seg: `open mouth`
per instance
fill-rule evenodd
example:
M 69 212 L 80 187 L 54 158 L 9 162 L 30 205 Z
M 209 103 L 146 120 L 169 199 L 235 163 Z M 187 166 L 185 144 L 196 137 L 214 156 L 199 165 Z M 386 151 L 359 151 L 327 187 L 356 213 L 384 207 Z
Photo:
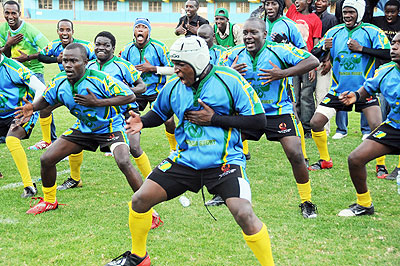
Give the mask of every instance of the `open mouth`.
M 247 49 L 253 49 L 255 46 L 255 42 L 253 41 L 248 41 L 250 42 L 245 42 L 245 45 Z
M 67 34 L 66 36 L 62 36 L 61 39 L 62 42 L 65 43 L 69 42 L 70 40 L 69 36 Z
M 138 42 L 143 42 L 144 40 L 144 35 L 140 34 L 137 34 L 136 39 Z

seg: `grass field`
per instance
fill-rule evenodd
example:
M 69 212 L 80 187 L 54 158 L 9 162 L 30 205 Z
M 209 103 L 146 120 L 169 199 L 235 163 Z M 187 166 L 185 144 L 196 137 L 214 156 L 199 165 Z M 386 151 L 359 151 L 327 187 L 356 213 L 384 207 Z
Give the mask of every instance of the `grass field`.
M 350 218 L 337 217 L 337 213 L 356 200 L 355 191 L 349 177 L 347 166 L 347 155 L 362 141 L 359 129 L 359 115 L 352 113 L 350 117 L 349 134 L 347 138 L 335 141 L 329 138 L 329 149 L 334 162 L 334 169 L 310 173 L 313 191 L 313 200 L 318 206 L 318 219 L 304 220 L 298 211 L 299 198 L 290 165 L 278 143 L 265 141 L 250 142 L 251 159 L 246 169 L 251 182 L 254 210 L 267 226 L 270 234 L 273 253 L 276 265 L 400 265 L 400 201 L 395 182 L 375 178 L 375 165 L 371 162 L 368 166 L 369 187 L 373 198 L 376 211 L 375 216 Z M 0 265 L 32 265 L 36 266 L 55 265 L 102 265 L 130 248 L 131 243 L 128 225 L 128 206 L 132 193 L 124 177 L 117 167 L 113 159 L 100 153 L 85 152 L 82 170 L 83 187 L 57 193 L 58 202 L 66 204 L 57 210 L 35 216 L 24 214 L 29 206 L 29 200 L 19 198 L 22 191 L 21 179 L 5 144 L 0 144 L 0 170 L 6 178 L 0 180 Z M 219 221 L 214 221 L 203 206 L 201 194 L 185 193 L 192 202 L 191 206 L 184 209 L 176 199 L 155 206 L 164 221 L 164 226 L 149 233 L 148 249 L 153 265 L 197 265 L 201 266 L 212 265 L 258 265 L 257 261 L 243 239 L 240 230 L 225 206 L 209 208 Z M 151 163 L 154 167 L 169 154 L 169 148 L 164 132 L 164 127 L 143 130 L 142 146 L 150 158 Z M 124 25 L 87 25 L 75 24 L 75 38 L 91 40 L 100 30 L 109 30 L 117 36 L 117 51 L 132 39 L 132 27 Z M 74 119 L 63 106 L 55 111 L 57 133 L 61 134 L 73 124 Z M 36 180 L 41 175 L 39 158 L 42 152 L 26 150 L 32 177 Z M 158 27 L 152 29 L 153 37 L 170 45 L 175 38 L 172 28 Z M 51 40 L 56 39 L 55 23 L 33 23 Z M 59 184 L 70 175 L 68 162 L 60 162 L 57 167 Z M 30 138 L 22 142 L 24 149 L 41 139 L 40 125 L 37 125 Z M 312 140 L 307 140 L 308 153 L 314 163 L 318 158 L 316 148 Z M 46 81 L 59 71 L 56 65 L 46 66 Z M 398 157 L 390 156 L 386 160 L 389 172 L 395 167 Z M 206 192 L 206 199 L 212 197 Z M 39 196 L 43 194 L 39 187 Z

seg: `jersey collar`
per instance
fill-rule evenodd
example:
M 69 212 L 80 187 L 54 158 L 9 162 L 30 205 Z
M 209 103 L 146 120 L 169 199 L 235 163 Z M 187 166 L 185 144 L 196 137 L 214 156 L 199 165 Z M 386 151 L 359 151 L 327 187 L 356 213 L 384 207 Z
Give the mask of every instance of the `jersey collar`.
M 72 88 L 72 92 L 74 95 L 78 92 L 77 88 L 82 81 L 85 80 L 88 75 L 89 75 L 90 71 L 89 69 L 86 69 L 85 73 L 72 87 L 72 84 L 68 81 L 70 84 Z
M 362 27 L 364 24 L 362 21 L 359 25 L 352 29 L 351 30 L 345 26 L 345 28 L 349 33 L 349 37 L 351 37 L 354 32 Z
M 110 64 L 115 60 L 116 56 L 114 55 L 111 59 L 106 62 L 101 68 L 100 65 L 96 59 L 96 65 L 97 65 L 99 70 L 103 71 L 103 70 L 106 66 Z

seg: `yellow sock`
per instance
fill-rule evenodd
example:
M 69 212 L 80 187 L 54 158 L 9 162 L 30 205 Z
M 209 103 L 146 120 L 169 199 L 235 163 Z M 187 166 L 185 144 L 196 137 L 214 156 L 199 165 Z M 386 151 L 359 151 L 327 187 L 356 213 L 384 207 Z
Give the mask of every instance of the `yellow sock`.
M 42 190 L 44 194 L 44 201 L 52 203 L 55 203 L 56 199 L 57 184 L 53 185 L 55 186 L 49 187 L 42 187 Z
M 145 178 L 150 174 L 152 170 L 151 167 L 147 154 L 143 151 L 142 155 L 136 158 L 134 158 L 135 162 L 141 173 Z
M 29 170 L 27 157 L 25 152 L 21 144 L 21 140 L 13 136 L 9 136 L 7 137 L 6 138 L 6 145 L 10 152 L 18 170 L 21 176 L 24 187 L 33 186 L 33 183 L 30 174 Z
M 311 190 L 310 180 L 306 183 L 302 184 L 296 183 L 297 185 L 299 194 L 301 199 L 301 203 L 307 201 L 311 202 L 311 194 L 312 188 Z
M 370 207 L 372 203 L 372 199 L 368 190 L 366 193 L 360 194 L 356 193 L 357 197 L 357 204 L 358 204 L 364 207 Z
M 376 165 L 385 165 L 385 160 L 386 156 L 385 155 L 377 158 L 376 159 Z
M 52 113 L 50 116 L 45 118 L 40 118 L 39 116 L 39 120 L 42 132 L 42 137 L 45 142 L 50 143 L 51 141 L 51 131 Z
M 170 133 L 165 130 L 165 133 L 167 137 L 170 147 L 170 151 L 171 150 L 175 151 L 176 149 L 177 143 L 175 138 L 175 134 L 172 134 Z
M 69 163 L 71 172 L 70 175 L 73 180 L 78 181 L 81 179 L 80 173 L 80 169 L 83 159 L 83 151 L 81 151 L 81 152 L 77 154 L 73 154 L 69 155 Z
M 245 154 L 245 155 L 249 153 L 249 151 L 248 140 L 245 140 L 242 142 L 243 146 L 243 154 Z
M 399 158 L 399 162 L 397 167 L 400 168 L 400 155 Z
M 330 159 L 330 156 L 328 151 L 327 138 L 326 130 L 324 128 L 324 130 L 320 132 L 316 132 L 312 131 L 312 136 L 316 144 L 318 150 L 320 154 L 320 159 L 327 161 L 331 160 Z
M 300 131 L 301 143 L 301 148 L 305 159 L 308 159 L 308 156 L 306 152 L 306 147 L 305 143 L 304 130 L 301 122 L 299 121 L 297 125 L 298 125 L 299 133 Z
M 253 235 L 247 235 L 243 233 L 243 236 L 246 242 L 251 249 L 262 266 L 270 266 L 274 265 L 271 248 L 269 235 L 266 227 L 264 223 L 263 226 L 261 230 L 257 233 Z
M 152 217 L 153 209 L 151 208 L 148 212 L 144 213 L 138 213 L 132 210 L 130 201 L 129 206 L 129 226 L 132 237 L 132 248 L 131 252 L 143 258 L 146 254 L 146 245 L 148 233 L 150 231 L 152 223 Z

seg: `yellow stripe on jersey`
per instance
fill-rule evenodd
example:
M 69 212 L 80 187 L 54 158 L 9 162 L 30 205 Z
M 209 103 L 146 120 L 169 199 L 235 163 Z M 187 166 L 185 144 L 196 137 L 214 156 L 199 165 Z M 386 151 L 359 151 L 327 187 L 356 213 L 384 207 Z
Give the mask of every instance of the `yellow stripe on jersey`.
M 289 51 L 291 54 L 299 58 L 304 60 L 305 58 L 305 57 L 300 55 L 293 52 L 292 46 L 282 45 L 268 45 L 269 47 L 282 48 L 285 50 Z M 309 54 L 304 51 L 300 49 L 296 49 L 300 51 L 299 52 L 308 55 L 306 54 Z
M 282 113 L 282 106 L 281 101 L 282 103 L 283 93 L 285 89 L 284 84 L 284 83 L 286 79 L 285 77 L 284 79 L 282 79 L 280 83 L 281 83 L 279 87 L 280 87 L 281 90 L 280 91 L 278 98 L 277 103 L 276 103 L 279 108 L 278 111 L 278 115 L 281 115 Z
M 381 29 L 371 26 L 365 26 L 365 28 L 368 28 L 373 30 L 378 31 L 379 34 L 385 36 L 385 34 Z M 380 38 L 378 38 L 379 42 L 381 46 L 381 49 L 384 49 L 386 45 L 385 45 L 388 40 L 386 36 L 384 39 L 385 43 L 381 41 L 383 40 Z
M 373 66 L 375 66 L 375 61 L 376 61 L 374 57 L 372 57 L 373 59 L 371 64 L 365 75 L 365 77 L 369 77 L 368 76 Z
M 255 114 L 254 105 L 251 97 L 248 91 L 247 90 L 250 86 L 251 85 L 247 83 L 247 84 L 242 85 L 241 87 L 248 97 L 251 105 L 251 110 L 253 116 Z M 227 72 L 224 72 L 220 70 L 216 70 L 215 73 L 225 74 L 226 75 L 230 76 L 234 78 L 241 84 L 243 84 L 243 82 L 235 75 L 233 75 Z
M 232 132 L 232 128 L 229 128 L 228 133 L 228 135 L 225 148 L 225 154 L 223 158 L 223 162 L 224 164 L 227 163 L 228 149 L 231 137 Z
M 164 55 L 167 60 L 167 61 L 170 67 L 172 65 L 168 55 L 167 54 L 167 50 L 165 46 L 163 46 L 156 42 L 152 42 L 152 44 L 159 46 L 161 49 L 162 47 L 163 53 Z

